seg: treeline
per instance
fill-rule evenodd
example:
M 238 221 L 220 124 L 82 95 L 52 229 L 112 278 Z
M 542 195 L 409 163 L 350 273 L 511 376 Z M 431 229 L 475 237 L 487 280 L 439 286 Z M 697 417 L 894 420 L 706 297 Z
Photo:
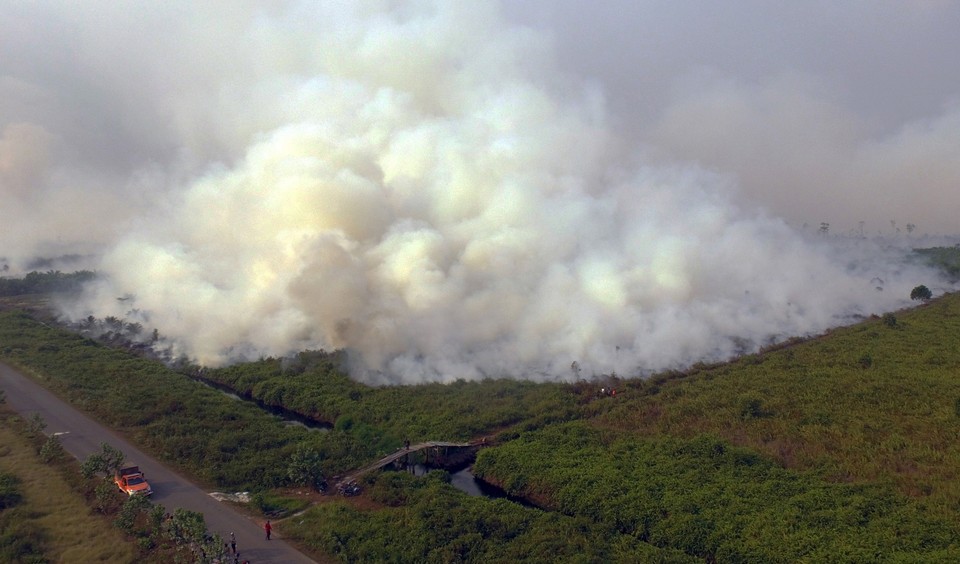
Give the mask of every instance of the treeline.
M 96 278 L 96 273 L 91 271 L 83 270 L 70 273 L 64 273 L 58 270 L 51 270 L 45 272 L 33 271 L 20 278 L 6 277 L 0 277 L 0 296 L 16 296 L 30 294 L 66 293 L 80 291 L 85 283 L 92 281 Z

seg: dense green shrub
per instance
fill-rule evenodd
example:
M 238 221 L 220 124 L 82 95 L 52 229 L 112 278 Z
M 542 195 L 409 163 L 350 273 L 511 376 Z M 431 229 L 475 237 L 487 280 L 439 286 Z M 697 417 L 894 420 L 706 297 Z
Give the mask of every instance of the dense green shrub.
M 22 502 L 22 494 L 19 488 L 20 481 L 15 475 L 4 472 L 0 472 L 0 511 L 14 507 Z
M 19 506 L 23 501 L 23 495 L 20 489 L 20 479 L 16 476 L 6 472 L 0 472 L 0 562 L 46 563 L 48 559 L 44 556 L 47 543 L 44 533 L 35 522 L 27 518 Z
M 795 561 L 806 558 L 827 559 L 833 554 L 879 553 L 885 557 L 923 558 L 934 552 L 960 557 L 960 546 L 952 540 L 960 537 L 960 525 L 937 516 L 921 503 L 896 494 L 890 487 L 828 483 L 811 474 L 781 469 L 770 460 L 706 434 L 687 440 L 671 438 L 642 439 L 628 433 L 593 428 L 579 421 L 527 434 L 505 445 L 481 451 L 474 468 L 476 474 L 504 486 L 510 494 L 530 497 L 567 516 L 585 518 L 603 529 L 644 539 L 659 547 L 678 550 L 695 557 L 728 561 Z M 901 538 L 905 527 L 915 531 L 912 539 Z
M 203 371 L 203 377 L 271 405 L 276 405 L 310 418 L 332 424 L 336 430 L 350 433 L 377 452 L 391 452 L 406 440 L 469 440 L 526 422 L 535 427 L 580 416 L 571 386 L 557 384 L 543 384 L 507 379 L 494 379 L 475 382 L 458 381 L 448 384 L 428 384 L 413 386 L 372 387 L 351 380 L 341 369 L 344 360 L 341 353 L 310 351 L 298 354 L 293 360 L 272 358 Z
M 755 397 L 745 397 L 740 400 L 740 405 L 739 412 L 740 418 L 745 420 L 750 419 L 759 418 L 764 416 L 764 412 L 762 408 L 762 400 Z
M 58 460 L 63 457 L 65 452 L 58 436 L 52 435 L 44 442 L 39 452 L 40 459 L 44 462 L 48 463 Z
M 657 548 L 632 536 L 612 534 L 603 526 L 586 519 L 537 510 L 504 500 L 469 497 L 447 484 L 443 472 L 420 477 L 399 473 L 384 473 L 370 487 L 370 496 L 389 507 L 376 510 L 360 510 L 343 501 L 330 502 L 315 506 L 292 522 L 284 523 L 284 534 L 346 562 L 694 562 L 698 561 L 676 550 Z

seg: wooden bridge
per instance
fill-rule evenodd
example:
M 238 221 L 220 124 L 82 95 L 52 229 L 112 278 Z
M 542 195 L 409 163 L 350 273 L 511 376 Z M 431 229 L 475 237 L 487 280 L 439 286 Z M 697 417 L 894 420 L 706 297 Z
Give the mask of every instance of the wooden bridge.
M 460 443 L 437 441 L 429 441 L 410 445 L 400 449 L 393 453 L 386 456 L 371 464 L 353 472 L 338 481 L 338 487 L 343 487 L 355 483 L 359 478 L 368 473 L 386 467 L 411 454 L 422 451 L 429 451 L 429 449 L 452 448 L 467 448 L 476 447 L 486 444 L 486 439 L 464 443 Z

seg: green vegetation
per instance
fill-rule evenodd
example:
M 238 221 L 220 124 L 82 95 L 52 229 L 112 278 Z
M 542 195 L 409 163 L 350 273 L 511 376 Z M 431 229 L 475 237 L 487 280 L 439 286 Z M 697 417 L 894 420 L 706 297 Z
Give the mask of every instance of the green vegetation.
M 584 524 L 581 537 L 566 531 L 552 533 L 567 538 L 556 559 L 576 560 L 562 550 L 582 545 L 586 560 L 657 560 L 664 554 L 634 557 L 608 552 L 611 546 L 655 550 L 715 561 L 955 561 L 960 555 L 960 487 L 956 484 L 960 465 L 960 382 L 954 376 L 960 364 L 960 352 L 953 345 L 960 336 L 960 296 L 948 295 L 923 308 L 871 320 L 804 343 L 799 341 L 733 362 L 619 384 L 617 397 L 599 396 L 581 406 L 582 420 L 500 433 L 503 445 L 481 450 L 474 468 L 476 474 L 559 515 Z M 359 509 L 348 503 L 322 504 L 283 531 L 342 559 L 396 558 L 401 546 L 469 545 L 470 549 L 455 556 L 412 549 L 412 558 L 439 562 L 455 558 L 465 561 L 507 560 L 514 555 L 495 551 L 507 541 L 485 533 L 479 516 L 506 511 L 501 504 L 525 515 L 531 509 L 457 493 L 441 494 L 438 486 L 382 487 L 384 482 L 415 480 L 403 474 L 385 473 L 371 486 L 369 496 L 389 507 Z M 570 396 L 586 400 L 579 385 L 564 388 Z M 436 537 L 437 529 L 458 531 L 447 537 Z M 419 487 L 431 492 L 422 498 L 410 492 Z M 533 530 L 549 530 L 547 525 L 534 520 Z M 459 532 L 461 519 L 474 523 Z M 448 518 L 441 526 L 429 519 Z
M 931 290 L 924 285 L 919 285 L 912 289 L 910 296 L 912 300 L 924 301 L 928 301 L 932 298 L 932 294 Z
M 916 249 L 913 250 L 914 254 L 918 256 L 921 261 L 944 272 L 953 281 L 960 280 L 960 247 L 955 246 L 953 247 L 939 247 Z
M 284 362 L 276 358 L 203 373 L 204 377 L 271 404 L 336 424 L 330 432 L 319 433 L 288 425 L 248 403 L 237 401 L 157 362 L 39 322 L 21 311 L 0 312 L 0 357 L 23 368 L 26 372 L 41 376 L 47 386 L 107 424 L 128 434 L 167 462 L 217 487 L 255 490 L 303 483 L 296 475 L 291 479 L 289 460 L 298 449 L 310 449 L 321 462 L 313 471 L 322 476 L 335 476 L 399 448 L 405 439 L 466 439 L 522 423 L 527 429 L 576 416 L 576 399 L 561 386 L 504 380 L 411 387 L 374 388 L 356 383 L 337 371 L 338 355 L 322 353 L 301 353 L 299 368 L 281 368 Z
M 266 359 L 203 372 L 203 377 L 272 406 L 278 406 L 313 419 L 333 424 L 337 430 L 348 432 L 367 443 L 375 443 L 377 451 L 386 453 L 398 448 L 404 440 L 466 440 L 520 424 L 533 427 L 578 416 L 576 398 L 569 393 L 569 387 L 557 384 L 539 384 L 505 379 L 410 386 L 370 387 L 351 380 L 339 369 L 343 363 L 342 353 L 302 352 L 292 359 Z
M 749 449 L 730 446 L 727 442 L 703 434 L 690 439 L 664 438 L 640 439 L 631 433 L 606 430 L 578 421 L 525 435 L 501 447 L 482 451 L 475 466 L 475 474 L 501 480 L 508 493 L 535 499 L 551 509 L 601 525 L 608 534 L 622 535 L 693 555 L 722 562 L 826 560 L 863 561 L 896 558 L 906 560 L 919 553 L 946 561 L 960 559 L 960 528 L 930 504 L 913 501 L 885 486 L 827 483 L 813 473 L 786 470 Z
M 188 379 L 158 362 L 131 354 L 38 322 L 20 312 L 0 312 L 0 356 L 34 374 L 42 374 L 44 383 L 63 397 L 112 427 L 128 434 L 169 463 L 207 483 L 238 489 L 261 489 L 286 485 L 289 479 L 286 461 L 299 445 L 312 448 L 325 460 L 324 474 L 333 475 L 360 465 L 376 453 L 344 432 L 312 433 L 300 427 L 291 426 L 249 404 L 233 400 L 221 393 Z
M 23 502 L 20 479 L 15 474 L 0 472 L 0 561 L 7 562 L 28 562 L 41 563 L 50 561 L 45 557 L 46 544 L 46 537 L 43 530 L 33 521 L 29 519 L 29 515 L 19 507 Z
M 326 489 L 327 483 L 323 475 L 323 458 L 316 450 L 300 447 L 295 450 L 290 458 L 288 465 L 288 476 L 292 484 L 300 486 L 307 486 L 312 488 L 317 491 L 322 491 Z
M 265 516 L 274 519 L 279 519 L 288 516 L 305 509 L 309 506 L 309 501 L 302 498 L 287 496 L 269 492 L 258 492 L 252 496 L 251 501 L 252 505 Z
M 596 424 L 649 437 L 668 436 L 691 438 L 706 432 L 769 457 L 785 468 L 816 471 L 827 480 L 894 484 L 903 494 L 930 498 L 935 503 L 955 506 L 960 498 L 960 443 L 960 419 L 956 415 L 956 402 L 960 395 L 960 381 L 955 376 L 960 365 L 960 350 L 954 345 L 960 337 L 960 295 L 949 295 L 932 302 L 930 307 L 900 312 L 894 327 L 876 319 L 833 331 L 827 336 L 767 353 L 749 356 L 684 377 L 631 382 L 617 402 L 607 402 L 595 420 Z M 764 417 L 743 417 L 744 398 L 760 399 Z
M 71 457 L 49 462 L 42 461 L 36 453 L 47 440 L 42 435 L 32 436 L 27 422 L 12 414 L 4 405 L 0 410 L 0 562 L 131 562 L 136 560 L 136 548 L 105 520 L 91 512 L 85 500 L 76 461 Z
M 361 509 L 345 501 L 323 503 L 283 527 L 284 534 L 297 538 L 307 546 L 348 562 L 695 562 L 693 558 L 675 550 L 663 550 L 628 536 L 608 537 L 606 528 L 587 519 L 527 508 L 509 501 L 469 497 L 446 484 L 446 472 L 433 472 L 420 479 L 404 473 L 392 472 L 383 474 L 371 485 L 369 497 L 376 503 L 375 507 Z
M 893 311 L 807 341 L 796 339 L 732 362 L 661 374 L 646 380 L 616 381 L 617 395 L 599 393 L 601 383 L 543 384 L 505 380 L 375 388 L 351 381 L 340 371 L 341 353 L 307 351 L 291 359 L 267 359 L 215 370 L 181 366 L 181 371 L 39 322 L 21 311 L 0 312 L 0 356 L 43 380 L 46 385 L 189 474 L 211 484 L 255 491 L 253 506 L 270 516 L 298 515 L 279 523 L 282 533 L 321 554 L 349 561 L 902 561 L 957 561 L 960 557 L 960 354 L 960 295 L 944 295 L 915 310 Z M 278 488 L 320 489 L 322 483 L 399 448 L 405 440 L 465 440 L 488 436 L 491 446 L 480 451 L 474 472 L 542 510 L 499 499 L 471 498 L 449 486 L 444 471 L 417 478 L 402 472 L 368 474 L 363 496 L 336 499 Z M 330 432 L 310 432 L 189 379 L 193 374 L 264 402 L 332 425 Z M 117 507 L 117 521 L 125 531 L 145 527 L 150 515 Z M 38 433 L 42 422 L 24 422 Z
M 66 273 L 51 270 L 46 272 L 40 272 L 34 271 L 27 274 L 23 278 L 0 277 L 0 296 L 16 296 L 30 294 L 43 294 L 79 291 L 85 283 L 95 279 L 96 273 L 89 271 L 79 271 L 71 273 Z
M 124 465 L 125 458 L 124 454 L 118 449 L 106 443 L 101 443 L 101 452 L 90 455 L 81 465 L 81 474 L 86 478 L 92 478 L 97 475 L 111 476 Z
M 42 452 L 56 437 L 46 438 L 34 417 L 26 422 L 3 407 L 0 411 L 0 483 L 0 562 L 133 562 L 144 563 L 189 562 L 208 563 L 223 552 L 223 542 L 217 535 L 209 536 L 202 514 L 180 509 L 167 517 L 163 505 L 153 505 L 147 497 L 120 494 L 109 476 L 86 476 L 84 471 L 94 467 L 101 472 L 123 458 L 121 451 L 105 444 L 81 466 L 73 457 L 63 456 L 43 461 Z

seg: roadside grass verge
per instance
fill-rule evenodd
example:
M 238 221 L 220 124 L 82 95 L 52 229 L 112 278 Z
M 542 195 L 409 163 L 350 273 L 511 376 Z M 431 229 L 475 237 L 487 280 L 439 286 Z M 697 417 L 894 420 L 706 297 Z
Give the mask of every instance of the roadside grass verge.
M 136 562 L 137 549 L 106 519 L 92 513 L 81 494 L 66 482 L 58 469 L 41 461 L 34 446 L 23 435 L 22 425 L 13 423 L 14 416 L 4 405 L 0 408 L 0 472 L 10 473 L 18 478 L 23 497 L 23 506 L 19 516 L 23 526 L 41 531 L 45 555 L 51 562 Z

